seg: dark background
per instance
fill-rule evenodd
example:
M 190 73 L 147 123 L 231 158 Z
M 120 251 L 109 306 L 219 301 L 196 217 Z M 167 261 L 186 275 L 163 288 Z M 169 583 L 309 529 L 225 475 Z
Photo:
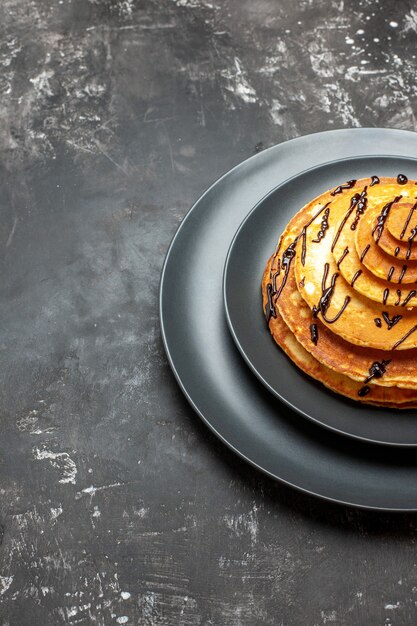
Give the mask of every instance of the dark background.
M 201 424 L 176 386 L 161 345 L 157 303 L 160 269 L 170 240 L 189 206 L 209 184 L 235 164 L 270 145 L 305 133 L 341 127 L 380 126 L 414 129 L 417 100 L 417 6 L 407 1 L 280 0 L 2 0 L 0 7 L 0 297 L 0 613 L 2 626 L 81 624 L 110 624 L 232 626 L 410 625 L 417 622 L 417 516 L 373 514 L 330 505 L 292 491 L 264 477 L 235 457 Z

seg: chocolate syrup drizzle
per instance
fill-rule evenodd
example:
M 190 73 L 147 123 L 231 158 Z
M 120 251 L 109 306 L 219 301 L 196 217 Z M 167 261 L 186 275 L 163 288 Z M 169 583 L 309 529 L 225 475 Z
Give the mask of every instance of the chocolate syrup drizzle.
M 383 327 L 382 326 L 382 323 L 380 318 L 375 318 L 374 321 L 375 325 L 379 328 Z
M 396 247 L 395 251 L 394 255 L 395 253 L 395 257 L 397 257 L 400 250 L 400 247 Z
M 369 383 L 372 379 L 376 378 L 380 378 L 384 375 L 386 371 L 386 366 L 391 362 L 391 358 L 387 360 L 383 360 L 380 362 L 376 361 L 372 363 L 371 367 L 369 369 L 369 375 L 364 381 L 365 384 Z
M 353 180 L 353 179 L 339 186 L 332 192 L 331 193 L 332 196 L 334 196 L 343 192 L 343 190 L 350 189 L 356 184 L 356 180 Z
M 413 243 L 415 238 L 417 235 L 417 226 L 413 227 L 410 232 L 410 236 L 408 239 L 408 246 L 406 256 L 406 260 L 409 260 L 411 254 L 412 246 Z
M 378 244 L 384 229 L 385 224 L 393 204 L 394 204 L 400 200 L 402 196 L 397 196 L 393 201 L 389 202 L 385 205 L 381 211 L 380 215 L 378 217 L 376 225 L 372 231 L 372 236 L 376 233 L 378 234 L 375 240 Z
M 367 253 L 370 248 L 370 244 L 368 244 L 364 249 L 361 255 L 360 260 L 362 263 Z
M 298 236 L 287 248 L 283 253 L 281 261 L 281 267 L 284 271 L 284 276 L 280 286 L 278 290 L 276 290 L 276 286 L 274 283 L 274 289 L 271 297 L 275 296 L 275 302 L 280 296 L 285 285 L 287 281 L 290 268 L 292 261 L 296 254 L 296 247 L 298 240 Z M 274 306 L 274 304 L 271 305 Z
M 384 291 L 383 296 L 383 304 L 385 305 L 387 301 L 389 295 L 389 291 L 390 291 L 387 287 Z
M 362 270 L 359 269 L 354 275 L 351 282 L 351 286 L 353 287 L 356 281 L 362 273 Z
M 403 278 L 406 272 L 408 267 L 407 265 L 403 265 L 402 270 L 399 277 L 398 283 L 401 284 Z
M 402 307 L 406 306 L 411 299 L 417 295 L 417 290 L 411 290 L 404 300 L 401 304 Z
M 329 227 L 328 220 L 330 209 L 326 208 L 323 215 L 321 223 L 320 230 L 318 231 L 317 238 L 312 240 L 312 242 L 316 243 L 320 243 L 321 240 L 325 237 L 326 231 L 327 231 Z
M 326 286 L 329 268 L 329 264 L 325 262 L 322 283 L 322 294 L 318 303 L 317 306 L 313 306 L 312 311 L 313 317 L 317 317 L 320 312 L 321 312 L 322 317 L 329 325 L 337 321 L 343 313 L 352 298 L 347 295 L 341 308 L 334 318 L 329 319 L 326 315 L 331 302 L 335 287 L 335 283 L 339 275 L 336 271 L 331 278 L 330 284 L 327 288 Z
M 317 324 L 313 323 L 310 326 L 310 328 L 311 340 L 314 345 L 317 345 L 318 339 L 318 328 Z
M 399 306 L 401 298 L 401 290 L 397 289 L 396 294 L 397 292 L 397 300 L 394 305 L 395 306 Z
M 387 325 L 387 327 L 388 331 L 392 329 L 402 318 L 404 316 L 400 315 L 395 315 L 390 319 L 388 312 L 382 312 L 382 316 Z
M 344 227 L 346 223 L 353 211 L 357 206 L 360 201 L 364 201 L 366 197 L 366 193 L 367 187 L 365 187 L 361 194 L 357 193 L 352 196 L 351 200 L 350 205 L 343 219 L 340 224 L 332 243 L 331 250 L 333 252 L 336 244 Z
M 371 177 L 372 183 L 371 181 L 370 187 L 374 186 L 375 185 L 380 183 L 380 180 L 378 176 L 373 176 Z
M 349 248 L 347 247 L 346 247 L 343 252 L 340 258 L 337 262 L 337 268 L 340 269 L 340 265 L 349 252 Z
M 415 325 L 399 340 L 396 342 L 392 348 L 392 350 L 394 350 L 400 346 L 407 338 L 417 330 L 417 325 Z
M 350 227 L 352 231 L 355 231 L 358 223 L 362 214 L 364 213 L 367 207 L 367 199 L 366 195 L 367 191 L 367 187 L 365 187 L 361 194 L 359 199 L 357 203 L 356 214 L 355 218 Z
M 274 293 L 273 291 L 272 284 L 268 282 L 267 287 L 267 302 L 265 310 L 265 315 L 267 324 L 269 324 L 271 317 L 276 318 L 277 316 L 274 304 L 273 303 L 273 297 Z
M 403 239 L 404 236 L 412 216 L 417 206 L 417 203 L 415 203 L 410 210 L 410 211 L 404 224 L 403 230 L 402 231 L 400 235 L 400 239 Z
M 395 270 L 395 267 L 393 266 L 392 265 L 389 271 L 387 276 L 387 280 L 390 281 Z
M 400 185 L 405 185 L 408 181 L 408 177 L 403 174 L 398 174 L 397 179 L 397 183 Z
M 382 360 L 381 362 L 375 361 L 369 369 L 369 374 L 364 381 L 365 385 L 358 391 L 358 395 L 361 397 L 365 396 L 369 393 L 371 389 L 367 384 L 374 378 L 380 378 L 384 375 L 386 371 L 386 367 L 392 360 Z

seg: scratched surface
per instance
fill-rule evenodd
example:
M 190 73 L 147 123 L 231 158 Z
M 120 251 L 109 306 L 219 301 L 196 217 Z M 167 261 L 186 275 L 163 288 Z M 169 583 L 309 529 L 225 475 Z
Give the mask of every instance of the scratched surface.
M 177 388 L 163 352 L 158 325 L 157 302 L 159 274 L 168 243 L 192 201 L 220 174 L 260 149 L 300 134 L 339 127 L 383 125 L 415 130 L 417 105 L 417 9 L 412 1 L 269 0 L 2 0 L 0 7 L 0 290 L 2 305 L 0 312 L 0 622 L 2 626 L 97 624 L 236 626 L 407 625 L 417 621 L 417 517 L 368 514 L 323 504 L 273 483 L 239 461 L 199 422 Z

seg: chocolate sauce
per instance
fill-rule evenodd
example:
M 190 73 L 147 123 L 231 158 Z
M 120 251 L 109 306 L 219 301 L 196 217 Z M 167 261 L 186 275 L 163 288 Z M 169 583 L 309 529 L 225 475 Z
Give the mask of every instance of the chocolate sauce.
M 395 267 L 393 266 L 392 265 L 389 271 L 387 276 L 387 280 L 390 281 L 395 270 Z
M 349 251 L 348 247 L 346 247 L 343 252 L 340 258 L 337 262 L 337 268 L 340 269 L 340 265 L 349 252 Z
M 349 303 L 351 298 L 349 296 L 345 296 L 345 300 L 340 310 L 334 318 L 328 319 L 326 315 L 331 302 L 334 291 L 336 281 L 339 275 L 336 271 L 332 276 L 329 287 L 326 286 L 329 268 L 329 264 L 325 262 L 322 283 L 322 294 L 318 303 L 317 306 L 313 306 L 312 311 L 313 317 L 317 317 L 320 312 L 324 320 L 329 324 L 331 324 L 337 321 L 343 313 Z
M 332 192 L 331 193 L 332 196 L 334 196 L 343 192 L 343 190 L 349 189 L 353 187 L 356 183 L 356 180 L 353 180 L 353 179 L 339 186 Z
M 311 342 L 312 341 L 314 345 L 317 345 L 318 339 L 318 329 L 317 324 L 314 323 L 310 325 Z
M 404 224 L 404 226 L 400 235 L 400 239 L 403 239 L 404 236 L 412 216 L 417 206 L 417 203 L 415 203 L 410 210 L 410 211 Z
M 394 350 L 400 346 L 407 338 L 417 330 L 417 325 L 416 325 L 410 329 L 401 339 L 396 342 L 392 348 L 392 350 Z
M 370 185 L 371 188 L 373 186 L 380 183 L 380 180 L 378 176 L 372 176 L 371 180 L 372 180 L 371 184 Z
M 408 181 L 408 177 L 403 174 L 399 174 L 397 177 L 397 183 L 400 185 L 405 185 Z
M 357 193 L 352 196 L 351 200 L 350 205 L 343 219 L 340 224 L 332 243 L 331 249 L 332 253 L 343 229 L 346 223 L 353 211 L 356 207 L 361 199 L 364 193 L 366 193 L 366 186 L 362 194 Z
M 277 316 L 274 304 L 273 303 L 273 299 L 274 293 L 273 288 L 271 283 L 267 283 L 267 302 L 265 310 L 265 313 L 266 323 L 269 324 L 271 317 L 276 318 Z
M 403 265 L 402 270 L 399 277 L 398 283 L 401 284 L 403 278 L 407 270 L 408 265 Z
M 401 304 L 401 306 L 406 306 L 410 300 L 411 299 L 417 295 L 417 291 L 415 290 L 411 290 L 404 300 Z
M 381 211 L 380 215 L 378 217 L 376 225 L 372 231 L 372 235 L 377 234 L 375 241 L 378 243 L 380 239 L 384 229 L 386 221 L 390 212 L 392 205 L 399 201 L 402 196 L 397 196 L 393 201 L 389 202 L 385 205 Z
M 400 247 L 396 247 L 395 251 L 394 255 L 395 253 L 395 257 L 397 257 L 400 250 Z
M 392 327 L 396 325 L 402 318 L 404 316 L 400 315 L 397 315 L 393 316 L 390 320 L 389 314 L 386 312 L 382 312 L 382 315 L 385 322 L 386 322 L 388 331 L 392 329 Z
M 281 284 L 279 288 L 275 293 L 275 303 L 277 299 L 278 300 L 287 281 L 290 268 L 292 261 L 297 253 L 295 249 L 298 239 L 298 238 L 292 242 L 283 253 L 281 262 L 281 266 L 284 271 L 284 276 L 282 280 Z
M 318 231 L 317 238 L 312 240 L 312 242 L 319 243 L 325 236 L 325 234 L 329 227 L 328 220 L 330 209 L 326 208 L 323 215 L 321 223 L 320 230 Z
M 356 214 L 355 218 L 350 227 L 352 231 L 356 230 L 356 228 L 361 216 L 365 211 L 367 207 L 367 196 L 366 198 L 367 187 L 365 187 L 360 196 L 360 198 L 357 203 Z
M 383 304 L 385 305 L 387 301 L 389 293 L 390 290 L 387 287 L 384 291 L 383 296 Z
M 381 319 L 379 318 L 375 318 L 374 321 L 375 325 L 379 328 L 381 328 L 382 324 Z
M 399 306 L 401 298 L 401 290 L 397 289 L 396 294 L 397 292 L 397 301 L 396 301 L 394 306 Z
M 301 288 L 304 287 L 305 281 L 305 277 L 303 277 L 299 283 L 299 285 Z
M 324 267 L 324 271 L 322 281 L 322 294 L 320 298 L 319 302 L 317 306 L 313 306 L 312 312 L 314 317 L 317 317 L 318 313 L 320 312 L 325 316 L 331 301 L 332 296 L 334 291 L 335 284 L 338 274 L 336 273 L 332 275 L 330 286 L 326 288 L 327 279 L 329 268 L 329 264 L 325 263 Z
M 363 397 L 367 395 L 370 391 L 370 387 L 366 385 L 365 384 L 358 392 L 358 396 Z
M 408 247 L 406 255 L 406 260 L 409 260 L 411 253 L 412 247 L 414 240 L 417 235 L 417 226 L 413 227 L 410 232 L 410 236 L 408 239 Z
M 380 378 L 384 375 L 386 371 L 386 367 L 391 361 L 391 359 L 387 360 L 382 360 L 381 362 L 375 361 L 369 369 L 369 374 L 367 378 L 365 378 L 364 382 L 365 384 L 369 383 L 372 379 L 376 378 Z
M 367 253 L 370 248 L 370 244 L 368 244 L 364 249 L 361 255 L 360 260 L 362 263 Z
M 352 288 L 354 284 L 358 278 L 362 273 L 362 270 L 358 270 L 354 275 L 351 282 L 351 283 Z

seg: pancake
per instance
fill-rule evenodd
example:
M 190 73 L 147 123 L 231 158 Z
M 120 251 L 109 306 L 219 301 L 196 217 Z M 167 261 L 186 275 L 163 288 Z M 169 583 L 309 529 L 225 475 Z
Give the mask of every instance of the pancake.
M 385 228 L 378 243 L 378 246 L 389 255 L 401 260 L 405 260 L 408 255 L 408 260 L 412 261 L 417 260 L 417 242 L 413 243 L 410 250 L 407 242 L 398 240 Z
M 391 211 L 387 219 L 386 226 L 389 233 L 397 240 L 407 242 L 411 236 L 413 239 L 416 235 L 415 230 L 417 226 L 417 204 L 415 196 L 412 202 L 401 202 L 396 205 L 395 210 Z
M 345 375 L 337 373 L 319 362 L 308 352 L 302 346 L 296 339 L 278 312 L 277 317 L 273 319 L 273 324 L 270 329 L 275 341 L 301 370 L 317 380 L 333 391 L 354 400 L 358 400 L 358 393 L 363 386 L 363 383 L 355 381 Z M 417 391 L 383 387 L 372 385 L 372 392 L 363 398 L 363 402 L 387 407 L 404 409 L 417 407 Z M 265 308 L 267 301 L 267 296 L 265 288 L 263 294 L 263 303 Z M 267 269 L 264 285 L 267 284 L 269 274 Z
M 313 318 L 311 310 L 301 296 L 296 283 L 294 267 L 291 266 L 285 286 L 275 308 L 275 312 L 282 317 L 291 332 L 304 349 L 308 351 L 315 359 L 328 368 L 363 384 L 369 375 L 369 371 L 374 362 L 391 361 L 383 377 L 378 380 L 378 385 L 389 387 L 399 387 L 411 389 L 417 389 L 417 349 L 389 352 L 382 350 L 375 350 L 354 345 L 337 336 L 317 318 Z M 265 271 L 262 288 L 264 301 L 267 295 L 273 257 L 270 258 Z M 318 340 L 315 344 L 312 340 L 312 324 L 316 324 Z M 275 331 L 276 318 L 270 316 L 269 325 L 272 335 Z M 385 320 L 381 317 L 381 323 L 386 324 Z
M 350 181 L 322 194 L 307 204 L 291 219 L 266 267 L 262 284 L 264 312 L 273 338 L 300 368 L 335 391 L 359 401 L 390 406 L 417 406 L 417 284 L 398 283 L 408 273 L 408 280 L 417 278 L 417 264 L 407 263 L 409 269 L 400 277 L 398 271 L 402 263 L 378 247 L 384 233 L 395 239 L 386 228 L 387 218 L 399 208 L 399 220 L 404 216 L 404 205 L 415 192 L 415 182 L 399 175 L 397 179 L 376 177 Z M 371 255 L 368 263 L 377 275 L 373 274 L 363 262 L 367 254 Z M 386 263 L 390 263 L 386 279 L 382 274 L 386 268 Z M 366 253 L 357 254 L 364 242 Z M 402 292 L 398 298 L 396 287 Z M 397 282 L 392 278 L 397 271 Z M 397 221 L 392 219 L 393 229 Z
M 417 346 L 417 310 L 410 309 L 414 301 L 417 305 L 417 290 L 412 290 L 400 303 L 401 307 L 392 306 L 396 294 L 391 292 L 392 285 L 386 284 L 379 302 L 373 301 L 358 292 L 340 274 L 332 249 L 345 230 L 348 231 L 358 216 L 358 206 L 353 203 L 354 198 L 357 202 L 361 194 L 368 194 L 368 198 L 376 197 L 383 207 L 399 195 L 397 185 L 390 179 L 381 179 L 381 189 L 377 195 L 373 188 L 365 190 L 370 179 L 362 179 L 356 183 L 348 194 L 339 195 L 335 197 L 328 191 L 305 206 L 289 223 L 285 232 L 286 241 L 297 242 L 299 253 L 290 250 L 289 254 L 294 254 L 295 273 L 300 292 L 311 309 L 318 308 L 321 321 L 336 334 L 353 344 L 379 349 L 409 349 Z M 401 321 L 388 331 L 387 326 L 376 327 L 373 319 L 381 317 L 382 310 L 386 310 L 390 318 L 397 314 L 401 314 Z M 285 275 L 282 271 L 275 282 L 277 292 Z M 283 259 L 288 256 L 287 246 L 283 246 Z M 356 255 L 354 245 L 348 254 Z M 325 218 L 327 228 L 322 229 L 322 223 Z M 324 230 L 324 236 L 320 239 L 318 233 Z M 389 296 L 391 306 L 387 306 Z
M 390 256 L 380 248 L 373 238 L 368 237 L 376 225 L 379 209 L 379 207 L 369 208 L 360 221 L 355 232 L 355 248 L 358 256 L 364 251 L 369 244 L 370 246 L 363 260 L 363 265 L 375 276 L 384 282 L 379 281 L 374 285 L 381 285 L 379 289 L 378 297 L 376 298 L 371 295 L 371 289 L 367 296 L 380 302 L 383 298 L 383 290 L 381 294 L 381 289 L 386 287 L 386 281 L 398 284 L 393 289 L 402 288 L 402 299 L 404 299 L 410 290 L 404 286 L 410 283 L 415 283 L 417 280 L 417 261 L 412 261 L 404 259 L 399 259 L 394 256 Z M 388 299 L 388 304 L 394 304 L 397 299 L 393 291 L 393 296 Z M 410 304 L 415 304 L 412 299 Z M 359 264 L 360 259 L 357 256 Z
M 399 279 L 412 277 L 412 272 L 417 278 L 417 268 L 415 263 L 413 268 L 406 264 L 407 269 L 404 275 L 404 262 L 388 257 L 384 258 L 385 264 L 380 265 L 379 272 L 385 272 L 385 276 L 379 278 L 367 269 L 367 263 L 368 255 L 375 262 L 375 257 L 379 257 L 385 254 L 378 247 L 371 236 L 371 229 L 369 229 L 367 238 L 360 237 L 360 246 L 364 242 L 363 246 L 359 247 L 357 241 L 357 233 L 359 226 L 354 232 L 350 227 L 353 218 L 347 221 L 346 226 L 341 232 L 333 251 L 333 257 L 342 276 L 355 291 L 372 300 L 379 305 L 383 304 L 389 306 L 397 306 L 407 299 L 409 308 L 417 304 L 417 294 L 412 286 L 403 284 L 401 288 L 401 297 L 397 292 L 398 285 L 393 284 L 395 278 Z M 380 213 L 382 207 L 378 205 L 375 209 L 369 208 L 358 224 L 367 221 L 369 210 L 374 216 L 375 212 Z M 344 250 L 349 250 L 348 254 L 343 257 Z M 387 278 L 391 276 L 391 282 Z M 342 262 L 337 262 L 342 258 Z

